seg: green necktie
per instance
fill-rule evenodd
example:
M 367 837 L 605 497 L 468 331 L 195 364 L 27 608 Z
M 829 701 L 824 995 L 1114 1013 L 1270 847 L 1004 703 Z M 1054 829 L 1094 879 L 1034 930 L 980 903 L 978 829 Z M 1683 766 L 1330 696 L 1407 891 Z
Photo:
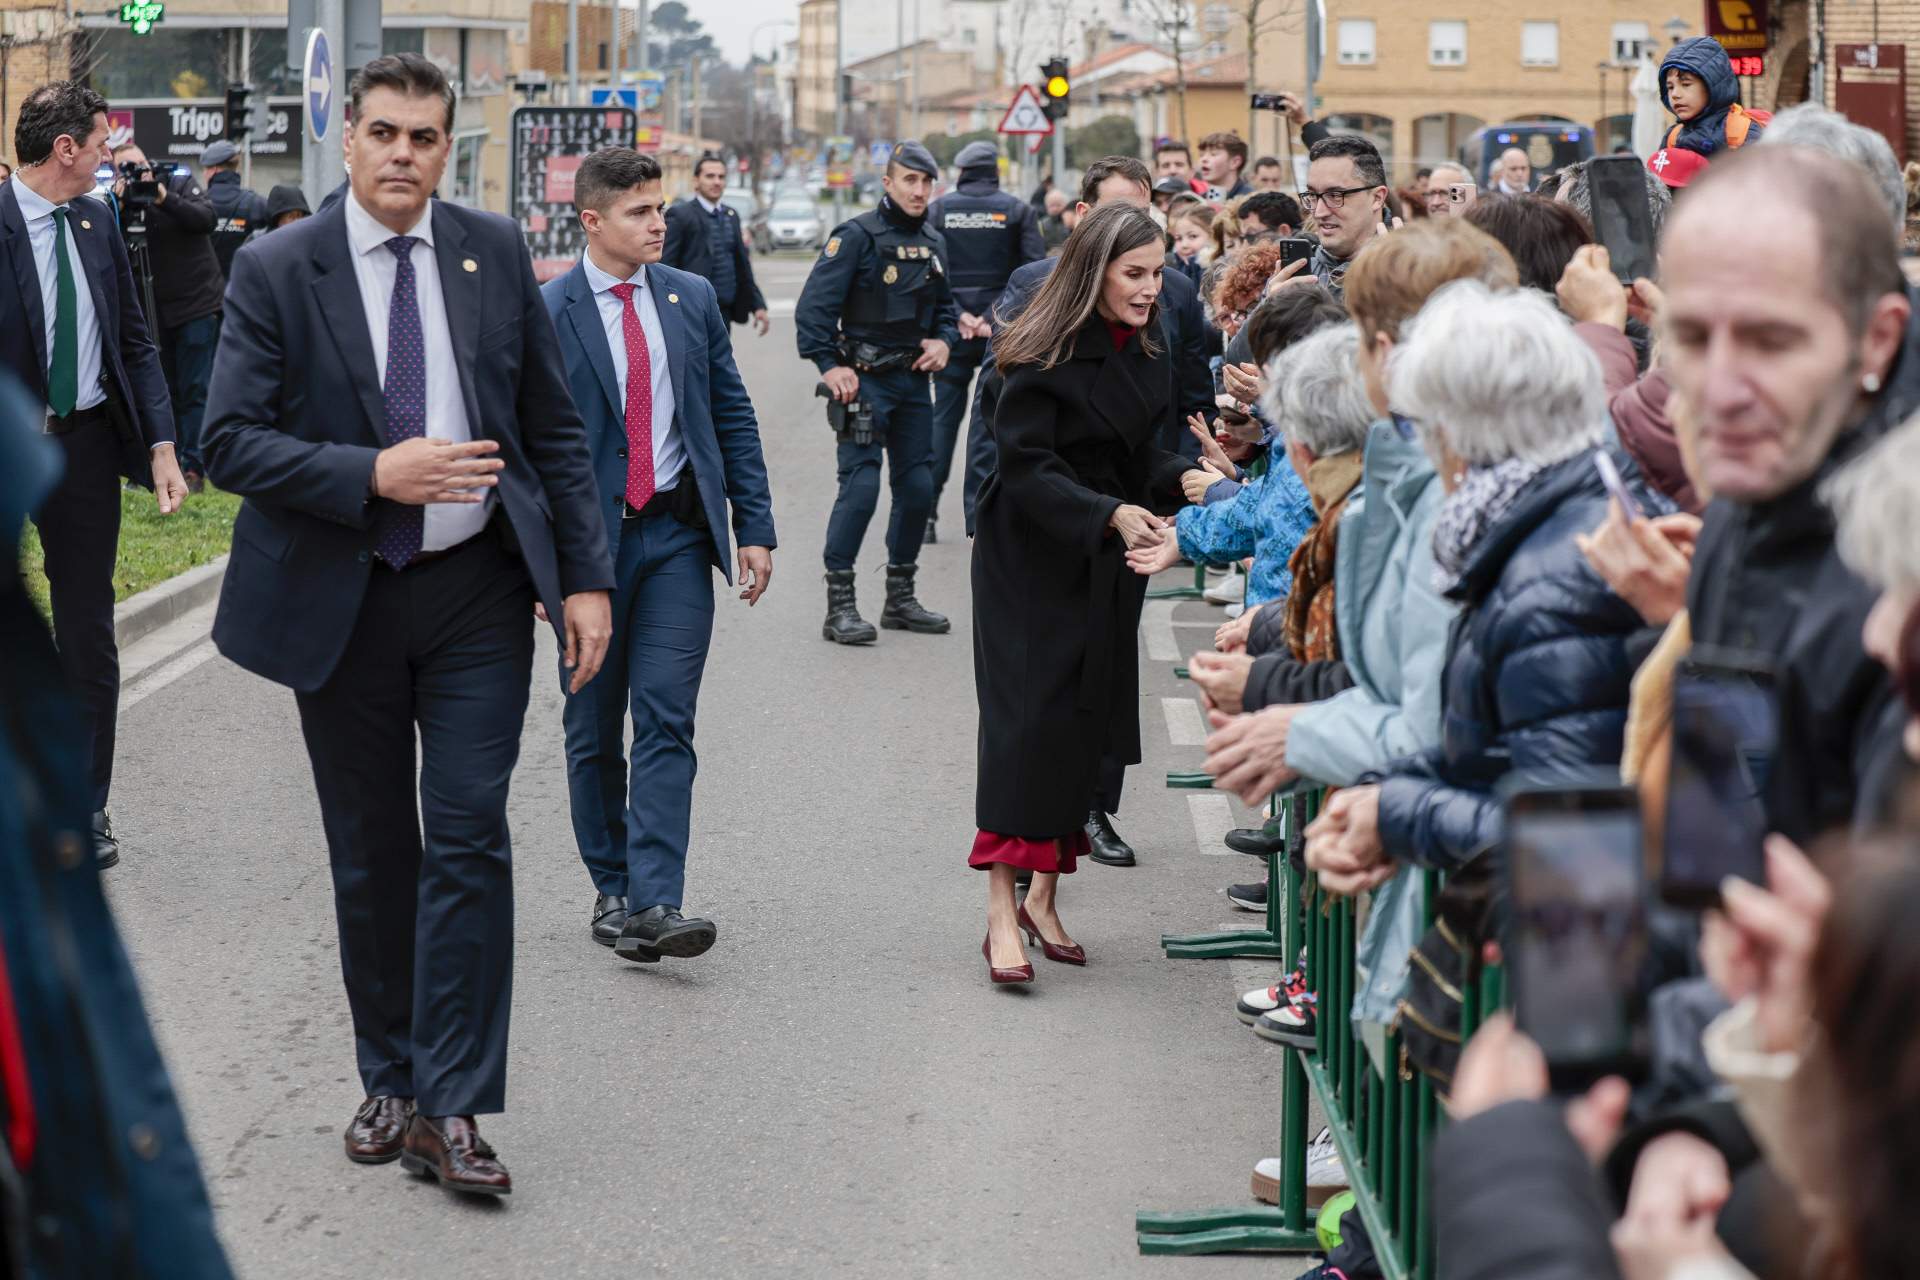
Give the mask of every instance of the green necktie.
M 48 385 L 49 406 L 57 417 L 68 417 L 73 411 L 78 399 L 77 316 L 76 282 L 68 254 L 67 208 L 57 207 L 53 210 L 56 232 L 56 307 Z

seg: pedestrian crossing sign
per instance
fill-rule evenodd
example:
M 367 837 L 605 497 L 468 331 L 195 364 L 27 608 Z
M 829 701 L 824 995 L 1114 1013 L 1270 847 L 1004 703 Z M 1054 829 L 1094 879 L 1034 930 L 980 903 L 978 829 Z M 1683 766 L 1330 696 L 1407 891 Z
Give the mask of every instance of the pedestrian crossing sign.
M 1014 135 L 1047 135 L 1053 132 L 1054 122 L 1047 117 L 1044 107 L 1032 86 L 1022 84 L 997 129 L 998 133 Z

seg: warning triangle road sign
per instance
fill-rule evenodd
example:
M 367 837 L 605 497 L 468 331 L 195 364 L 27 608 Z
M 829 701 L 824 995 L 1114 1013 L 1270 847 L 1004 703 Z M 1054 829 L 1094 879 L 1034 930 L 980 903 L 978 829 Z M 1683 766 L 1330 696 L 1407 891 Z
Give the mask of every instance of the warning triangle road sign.
M 1014 135 L 1047 135 L 1053 133 L 1053 121 L 1047 117 L 1043 105 L 1032 86 L 1022 84 L 998 127 L 998 133 Z

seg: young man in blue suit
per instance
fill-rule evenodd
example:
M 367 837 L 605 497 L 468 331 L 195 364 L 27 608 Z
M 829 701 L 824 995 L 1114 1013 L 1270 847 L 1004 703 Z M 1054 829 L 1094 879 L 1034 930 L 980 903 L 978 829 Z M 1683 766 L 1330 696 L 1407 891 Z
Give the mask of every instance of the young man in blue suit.
M 579 849 L 596 888 L 589 935 L 624 959 L 644 963 L 705 953 L 717 936 L 712 922 L 681 916 L 695 758 L 692 742 L 696 704 L 715 614 L 712 569 L 729 570 L 728 506 L 737 542 L 740 597 L 753 605 L 769 586 L 775 541 L 768 484 L 755 415 L 732 356 L 728 323 L 708 280 L 660 264 L 666 235 L 660 167 L 654 158 L 626 148 L 607 148 L 585 159 L 575 177 L 575 201 L 589 244 L 580 264 L 542 289 L 559 337 L 570 390 L 585 422 L 615 569 L 614 632 L 607 662 L 595 679 L 567 696 L 564 719 L 572 817 Z M 622 755 L 622 717 L 633 720 L 632 762 Z

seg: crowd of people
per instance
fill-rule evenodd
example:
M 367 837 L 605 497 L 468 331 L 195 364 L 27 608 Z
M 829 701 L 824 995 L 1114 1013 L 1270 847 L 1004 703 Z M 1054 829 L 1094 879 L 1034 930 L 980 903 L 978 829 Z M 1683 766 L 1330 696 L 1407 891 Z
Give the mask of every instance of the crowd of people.
M 1350 135 L 1314 138 L 1300 198 L 1243 182 L 1244 148 L 1164 146 L 1157 175 L 1118 157 L 1092 165 L 1053 270 L 1002 300 L 992 351 L 994 469 L 980 495 L 974 570 L 980 778 L 971 865 L 989 870 L 986 959 L 993 984 L 1035 982 L 1022 935 L 1053 961 L 1085 965 L 1101 948 L 1067 933 L 1058 881 L 1101 841 L 1079 814 L 1111 769 L 1140 759 L 1134 636 L 1146 577 L 1188 562 L 1232 571 L 1207 594 L 1231 615 L 1188 667 L 1209 714 L 1206 772 L 1251 807 L 1302 784 L 1331 790 L 1296 855 L 1322 890 L 1368 901 L 1366 938 L 1401 938 L 1366 979 L 1411 1050 L 1406 1060 L 1431 1075 L 1453 1114 L 1429 1168 L 1441 1274 L 1495 1277 L 1904 1275 L 1916 1248 L 1897 1207 L 1920 1188 L 1918 1041 L 1904 999 L 1916 954 L 1903 920 L 1920 907 L 1920 790 L 1920 317 L 1915 316 L 1908 185 L 1884 137 L 1816 104 L 1770 114 L 1743 110 L 1716 44 L 1682 43 L 1662 70 L 1675 127 L 1641 179 L 1658 268 L 1623 280 L 1593 230 L 1595 160 L 1536 177 L 1520 152 L 1463 201 L 1464 170 L 1439 169 L 1401 199 L 1372 144 Z M 1590 794 L 1618 797 L 1636 816 L 1619 929 L 1633 935 L 1600 970 L 1596 992 L 1633 1024 L 1618 1055 L 1582 1060 L 1564 1040 L 1581 1007 L 1495 1016 L 1460 1051 L 1460 1005 L 1421 999 L 1504 959 L 1514 984 L 1547 982 L 1513 951 L 1515 932 L 1592 909 L 1622 868 L 1583 850 Z M 1744 791 L 1701 790 L 1680 690 L 1726 670 L 1746 672 L 1765 698 L 1764 729 L 1729 744 Z M 1236 1002 L 1257 1036 L 1313 1051 L 1323 975 L 1298 966 Z M 1523 795 L 1568 806 L 1556 901 L 1524 899 L 1512 817 Z M 1705 823 L 1754 836 L 1691 900 L 1670 885 L 1703 854 L 1668 837 Z M 1202 414 L 1179 408 L 1191 369 L 1175 290 L 1198 286 L 1213 399 Z M 1318 1275 L 1380 1275 L 1361 1231 Z M 1274 824 L 1232 832 L 1230 847 L 1269 858 L 1291 853 Z M 1235 906 L 1265 910 L 1265 881 L 1229 887 Z M 1407 947 L 1437 907 L 1446 948 Z M 1253 1188 L 1270 1201 L 1287 1175 L 1263 1160 Z M 1422 904 L 1426 873 L 1438 871 L 1442 901 Z M 1341 1181 L 1317 1155 L 1313 1184 Z
M 1916 1246 L 1898 1208 L 1920 1185 L 1920 1047 L 1905 1011 L 1920 961 L 1907 920 L 1920 895 L 1920 326 L 1912 266 L 1914 186 L 1883 137 L 1820 106 L 1748 112 L 1717 44 L 1687 41 L 1661 67 L 1674 127 L 1628 188 L 1658 247 L 1653 273 L 1623 280 L 1594 226 L 1599 159 L 1536 175 L 1524 151 L 1500 156 L 1486 188 L 1444 164 L 1396 190 L 1379 150 L 1279 96 L 1309 149 L 1303 186 L 1229 132 L 1089 164 L 1073 192 L 1002 193 L 993 149 L 962 151 L 954 190 L 918 143 L 894 149 L 880 206 L 833 229 L 796 308 L 797 346 L 833 407 L 839 492 L 826 532 L 827 640 L 852 646 L 951 626 L 917 599 L 917 561 L 963 438 L 979 727 L 974 867 L 988 873 L 983 959 L 995 987 L 1036 982 L 1026 946 L 1067 967 L 1098 959 L 1062 916 L 1062 875 L 1137 861 L 1111 821 L 1140 746 L 1137 626 L 1149 577 L 1208 565 L 1224 620 L 1188 671 L 1207 712 L 1206 773 L 1251 808 L 1297 786 L 1329 791 L 1300 842 L 1270 823 L 1229 833 L 1232 850 L 1297 863 L 1325 892 L 1366 902 L 1364 1017 L 1400 1031 L 1405 1058 L 1372 1069 L 1426 1071 L 1452 1112 L 1427 1169 L 1442 1272 L 1477 1278 L 1903 1275 Z M 0 433 L 0 531 L 34 516 L 46 546 L 58 653 L 17 590 L 0 597 L 10 654 L 0 827 L 29 848 L 0 895 L 0 1200 L 66 1197 L 50 1221 L 133 1275 L 167 1238 L 200 1274 L 225 1274 L 183 1127 L 99 891 L 118 672 L 101 608 L 123 474 L 150 481 L 171 511 L 203 473 L 246 498 L 213 638 L 231 660 L 294 690 L 326 827 L 363 1100 L 342 1136 L 349 1161 L 401 1164 L 465 1195 L 509 1195 L 513 1181 L 476 1123 L 504 1106 L 511 941 L 506 785 L 519 748 L 538 614 L 557 634 L 572 826 L 593 891 L 588 937 L 636 964 L 701 956 L 717 926 L 682 914 L 698 698 L 720 569 L 752 604 L 769 585 L 775 539 L 756 417 L 731 355 L 731 326 L 769 327 L 717 156 L 701 160 L 695 197 L 669 208 L 653 158 L 611 147 L 581 162 L 575 201 L 589 247 L 570 273 L 540 289 L 510 224 L 430 199 L 450 152 L 453 88 L 427 59 L 393 54 L 363 68 L 350 92 L 350 180 L 298 231 L 305 203 L 244 192 L 227 143 L 205 152 L 206 187 L 123 146 L 112 211 L 138 202 L 157 265 L 149 304 L 120 231 L 85 201 L 107 144 L 106 101 L 77 84 L 36 91 L 15 144 L 29 180 L 0 184 L 1 239 L 40 306 L 0 325 L 7 407 L 58 440 Z M 1458 989 L 1495 962 L 1532 987 L 1516 937 L 1562 922 L 1615 944 L 1548 1026 L 1538 996 L 1466 1033 Z M 1698 784 L 1681 696 L 1708 672 L 1738 672 L 1765 705 L 1732 746 L 1734 793 Z M 1314 1052 L 1326 975 L 1298 962 L 1234 1002 L 1256 1037 Z M 1513 817 L 1522 802 L 1559 804 L 1553 899 L 1528 899 Z M 880 627 L 859 616 L 853 580 L 886 463 L 892 499 Z M 1753 837 L 1684 902 L 1666 886 L 1701 854 L 1672 839 L 1678 817 Z M 37 1137 L 70 1128 L 77 1153 L 130 1143 L 147 1164 L 130 1190 Z M 66 1077 L 35 1046 L 79 1041 L 117 1020 L 115 1060 Z M 1603 861 L 1594 796 L 1634 815 L 1629 858 Z M 1320 1271 L 1347 1280 L 1381 1274 L 1355 1229 Z M 59 934 L 81 927 L 106 939 L 91 967 L 75 967 Z M 1236 908 L 1267 910 L 1266 879 L 1223 887 Z M 1252 1189 L 1272 1201 L 1295 1172 L 1261 1160 Z M 1324 1192 L 1346 1175 L 1323 1145 L 1308 1176 Z M 58 1260 L 71 1246 L 49 1236 L 15 1250 Z M 1596 999 L 1625 1030 L 1580 1023 Z M 87 707 L 64 713 L 56 666 Z

